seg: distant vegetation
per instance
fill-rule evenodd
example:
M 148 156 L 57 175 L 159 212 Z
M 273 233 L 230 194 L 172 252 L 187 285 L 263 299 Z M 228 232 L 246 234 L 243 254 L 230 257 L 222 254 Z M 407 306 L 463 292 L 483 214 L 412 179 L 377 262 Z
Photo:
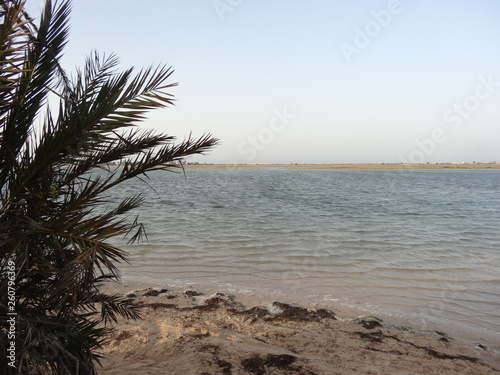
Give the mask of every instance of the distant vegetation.
M 128 299 L 102 292 L 100 286 L 105 280 L 119 280 L 118 263 L 126 260 L 126 254 L 111 243 L 116 236 L 127 236 L 132 241 L 139 239 L 144 231 L 141 224 L 127 215 L 143 201 L 140 195 L 130 196 L 114 206 L 104 198 L 110 189 L 123 182 L 151 171 L 179 167 L 179 162 L 190 155 L 203 153 L 216 145 L 217 140 L 207 135 L 175 143 L 174 137 L 140 129 L 136 126 L 145 119 L 148 111 L 172 105 L 172 95 L 168 92 L 175 84 L 169 82 L 173 69 L 165 66 L 152 67 L 136 72 L 132 69 L 117 72 L 117 57 L 93 54 L 87 59 L 82 69 L 70 76 L 61 68 L 61 56 L 68 37 L 69 0 L 53 3 L 47 0 L 41 17 L 36 22 L 25 12 L 24 1 L 7 0 L 0 3 L 0 313 L 0 366 L 2 374 L 95 374 L 99 348 L 112 323 L 119 317 L 138 318 L 138 312 Z M 95 174 L 96 167 L 104 171 Z

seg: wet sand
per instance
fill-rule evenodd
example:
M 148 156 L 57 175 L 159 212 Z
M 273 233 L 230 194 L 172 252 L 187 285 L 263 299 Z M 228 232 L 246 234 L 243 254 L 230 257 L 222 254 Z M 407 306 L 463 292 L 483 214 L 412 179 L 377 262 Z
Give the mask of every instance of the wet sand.
M 500 354 L 497 348 L 489 348 L 484 345 L 467 345 L 439 331 L 418 331 L 406 326 L 396 326 L 372 316 L 348 316 L 323 308 L 304 308 L 293 304 L 276 302 L 263 306 L 244 306 L 232 297 L 218 293 L 207 295 L 193 290 L 177 291 L 155 288 L 148 288 L 125 293 L 142 309 L 143 321 L 121 320 L 103 351 L 106 356 L 99 374 L 152 374 L 184 374 L 188 375 L 231 374 L 297 374 L 301 375 L 344 374 L 500 374 Z

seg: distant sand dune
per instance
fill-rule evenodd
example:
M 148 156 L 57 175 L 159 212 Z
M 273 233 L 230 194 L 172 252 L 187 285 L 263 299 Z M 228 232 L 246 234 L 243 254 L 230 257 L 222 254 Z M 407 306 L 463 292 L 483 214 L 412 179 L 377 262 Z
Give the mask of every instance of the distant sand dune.
M 475 169 L 479 170 L 486 169 L 500 169 L 500 163 L 438 163 L 412 164 L 390 163 L 362 164 L 356 164 L 351 164 L 226 164 L 188 164 L 183 167 L 193 169 L 222 169 L 272 167 L 280 167 L 285 169 L 300 170 L 342 170 L 346 169 L 353 170 L 437 170 Z

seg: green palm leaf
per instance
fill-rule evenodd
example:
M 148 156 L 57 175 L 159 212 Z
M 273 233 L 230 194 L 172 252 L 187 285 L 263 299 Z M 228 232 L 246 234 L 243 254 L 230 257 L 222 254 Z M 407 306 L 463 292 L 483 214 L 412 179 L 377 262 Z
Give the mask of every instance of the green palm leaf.
M 24 10 L 24 0 L 6 0 L 0 5 L 0 271 L 14 261 L 18 319 L 18 346 L 15 370 L 4 362 L 6 357 L 0 357 L 0 367 L 17 374 L 96 374 L 95 365 L 99 358 L 97 351 L 108 329 L 98 325 L 116 322 L 118 317 L 139 318 L 138 309 L 127 298 L 103 293 L 100 287 L 104 281 L 119 281 L 119 263 L 127 261 L 126 253 L 112 243 L 116 237 L 130 235 L 131 242 L 144 236 L 144 228 L 137 219 L 131 220 L 128 215 L 144 201 L 141 195 L 133 195 L 114 205 L 107 199 L 109 190 L 119 184 L 152 171 L 178 168 L 186 157 L 208 151 L 219 142 L 209 134 L 176 142 L 175 137 L 138 128 L 151 110 L 167 107 L 175 102 L 169 90 L 177 84 L 170 82 L 173 71 L 169 66 L 150 67 L 136 72 L 132 69 L 116 72 L 118 60 L 113 54 L 107 57 L 93 52 L 72 78 L 60 67 L 60 59 L 67 41 L 70 1 L 52 2 L 48 0 L 37 26 Z M 0 325 L 0 347 L 6 348 L 8 327 L 4 319 Z M 49 108 L 47 103 L 50 95 L 60 98 L 58 108 Z M 7 295 L 8 280 L 0 277 L 0 295 Z M 0 314 L 5 315 L 8 307 L 0 302 Z M 72 335 L 63 334 L 69 326 Z M 120 162 L 121 168 L 109 167 Z

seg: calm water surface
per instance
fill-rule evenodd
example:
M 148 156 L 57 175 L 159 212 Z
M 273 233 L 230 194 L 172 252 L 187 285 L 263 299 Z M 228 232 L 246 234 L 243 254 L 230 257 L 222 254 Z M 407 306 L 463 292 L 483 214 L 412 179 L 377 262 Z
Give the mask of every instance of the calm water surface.
M 326 305 L 350 307 L 375 314 L 407 318 L 423 327 L 447 327 L 496 346 L 500 344 L 500 170 L 448 171 L 286 170 L 275 166 L 251 169 L 187 170 L 185 176 L 181 173 L 153 173 L 146 182 L 135 181 L 112 192 L 115 199 L 141 191 L 147 200 L 137 212 L 148 233 L 148 242 L 124 247 L 129 251 L 131 265 L 123 267 L 123 279 L 157 285 L 200 288 Z

